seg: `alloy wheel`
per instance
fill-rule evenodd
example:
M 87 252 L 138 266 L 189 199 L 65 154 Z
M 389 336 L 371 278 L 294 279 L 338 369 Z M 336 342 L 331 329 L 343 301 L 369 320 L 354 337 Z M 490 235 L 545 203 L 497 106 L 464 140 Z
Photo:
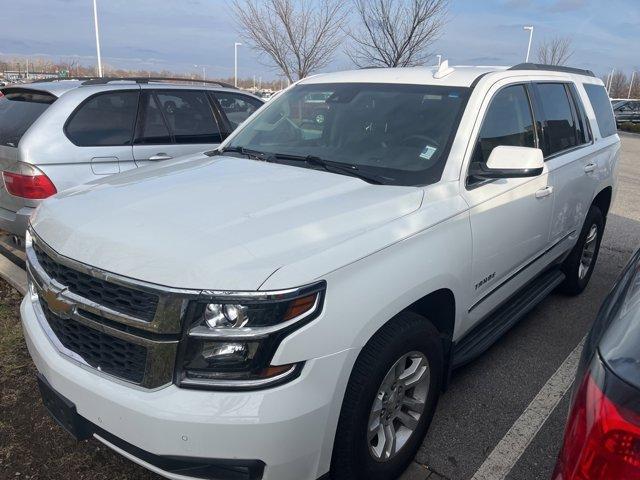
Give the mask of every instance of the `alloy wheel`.
M 387 461 L 393 457 L 402 449 L 418 426 L 426 405 L 430 382 L 430 371 L 427 358 L 422 352 L 413 351 L 404 355 L 394 363 L 384 378 L 375 398 L 370 412 L 367 437 L 369 444 L 369 452 L 375 460 L 381 462 Z
M 596 224 L 593 224 L 590 229 L 585 241 L 578 269 L 578 275 L 581 280 L 586 277 L 591 267 L 595 253 L 598 235 L 598 228 Z

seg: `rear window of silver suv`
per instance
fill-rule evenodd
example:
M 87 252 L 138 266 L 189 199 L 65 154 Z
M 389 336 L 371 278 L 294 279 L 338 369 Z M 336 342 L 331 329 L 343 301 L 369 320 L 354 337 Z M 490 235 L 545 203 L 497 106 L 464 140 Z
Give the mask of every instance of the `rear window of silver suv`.
M 13 147 L 17 147 L 21 138 L 28 129 L 37 119 L 56 99 L 54 95 L 44 92 L 21 88 L 7 88 L 2 90 L 3 95 L 0 98 L 0 145 Z

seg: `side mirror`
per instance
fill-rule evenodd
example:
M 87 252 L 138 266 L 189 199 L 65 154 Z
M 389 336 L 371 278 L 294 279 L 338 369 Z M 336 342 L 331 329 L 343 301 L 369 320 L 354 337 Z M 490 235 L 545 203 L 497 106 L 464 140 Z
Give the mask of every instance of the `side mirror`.
M 521 178 L 538 176 L 543 172 L 544 166 L 544 160 L 542 151 L 536 148 L 513 146 L 497 146 L 492 151 L 486 164 L 475 164 L 471 170 L 471 174 L 476 177 L 489 179 L 504 178 Z

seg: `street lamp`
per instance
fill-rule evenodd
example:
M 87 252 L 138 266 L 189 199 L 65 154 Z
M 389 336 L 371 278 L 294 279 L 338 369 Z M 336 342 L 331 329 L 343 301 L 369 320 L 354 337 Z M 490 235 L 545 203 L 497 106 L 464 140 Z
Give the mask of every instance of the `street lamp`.
M 99 35 L 98 17 L 96 0 L 93 0 L 94 22 L 95 31 L 96 45 L 97 52 L 98 70 L 99 77 L 102 77 L 103 75 L 101 60 L 101 53 Z
M 606 89 L 607 89 L 607 93 L 610 95 L 611 90 L 613 81 L 614 71 L 615 73 L 615 68 L 613 68 L 608 78 Z
M 525 63 L 529 63 L 530 51 L 532 42 L 532 38 L 534 29 L 534 26 L 530 25 L 531 26 L 525 26 L 524 25 L 523 30 L 528 30 L 529 32 L 529 38 L 527 52 L 526 56 Z
M 237 51 L 238 52 L 237 48 L 243 44 L 241 43 L 235 42 L 234 47 L 234 84 L 237 89 L 238 83 L 237 63 L 238 55 Z
M 437 66 L 440 67 L 442 60 L 442 56 L 441 54 L 437 54 L 436 56 L 437 58 L 437 62 L 438 60 Z
M 202 74 L 203 86 L 205 85 L 206 77 L 206 68 L 205 66 L 201 66 L 202 68 Z M 193 66 L 196 68 L 198 68 L 198 65 L 196 64 Z

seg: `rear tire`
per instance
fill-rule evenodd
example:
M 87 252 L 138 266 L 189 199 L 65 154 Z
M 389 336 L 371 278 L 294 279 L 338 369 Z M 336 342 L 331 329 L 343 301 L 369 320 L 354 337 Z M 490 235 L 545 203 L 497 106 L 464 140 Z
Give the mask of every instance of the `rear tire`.
M 375 334 L 363 349 L 354 365 L 345 394 L 335 438 L 330 476 L 334 480 L 390 480 L 399 477 L 413 459 L 425 435 L 433 416 L 441 388 L 443 375 L 443 352 L 442 343 L 438 330 L 425 318 L 412 312 L 402 312 Z
M 602 238 L 604 231 L 604 218 L 598 206 L 592 205 L 588 212 L 579 237 L 577 242 L 570 254 L 563 263 L 562 270 L 567 276 L 559 288 L 563 292 L 570 295 L 576 295 L 582 292 L 586 287 L 592 275 L 597 259 Z

